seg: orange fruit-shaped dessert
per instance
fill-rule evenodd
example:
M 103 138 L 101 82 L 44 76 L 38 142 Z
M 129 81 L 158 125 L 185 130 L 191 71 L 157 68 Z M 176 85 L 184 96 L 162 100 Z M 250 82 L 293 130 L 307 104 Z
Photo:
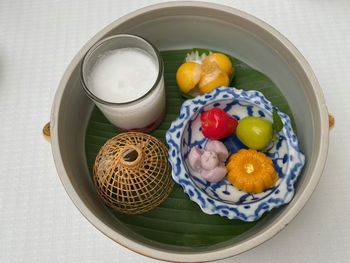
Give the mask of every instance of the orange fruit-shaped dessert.
M 202 66 L 205 67 L 209 64 L 213 64 L 220 68 L 221 71 L 225 73 L 230 77 L 233 76 L 234 72 L 234 68 L 231 61 L 229 57 L 221 53 L 213 53 L 205 57 L 205 58 L 202 62 Z
M 237 188 L 246 192 L 253 193 L 260 193 L 269 188 L 273 187 L 278 180 L 278 176 L 275 170 L 271 159 L 267 157 L 264 153 L 251 149 L 240 149 L 236 154 L 231 155 L 226 166 L 228 171 L 227 179 Z
M 198 86 L 201 93 L 207 93 L 220 86 L 228 86 L 230 81 L 228 75 L 217 68 L 211 72 L 206 74 L 204 74 L 203 73 Z
M 188 62 L 183 63 L 178 69 L 176 73 L 176 80 L 179 87 L 182 92 L 186 94 L 193 92 L 191 91 L 199 90 L 201 94 L 211 92 L 215 88 L 221 86 L 228 86 L 234 71 L 232 63 L 229 57 L 223 54 L 219 53 L 212 53 L 208 55 L 203 54 L 199 55 L 198 51 L 191 52 L 193 53 L 188 53 L 186 59 Z
M 187 93 L 189 92 L 196 87 L 200 80 L 201 76 L 201 65 L 195 62 L 184 62 L 178 69 L 176 73 L 176 80 L 178 85 L 180 89 L 183 93 Z

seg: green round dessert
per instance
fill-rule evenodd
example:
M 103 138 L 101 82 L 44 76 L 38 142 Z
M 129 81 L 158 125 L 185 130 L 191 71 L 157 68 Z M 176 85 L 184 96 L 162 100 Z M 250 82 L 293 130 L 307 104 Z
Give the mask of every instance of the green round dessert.
M 273 129 L 272 125 L 268 120 L 258 117 L 253 117 L 249 116 L 240 120 L 237 127 L 236 134 L 240 141 L 250 149 L 261 150 L 268 146 L 271 141 L 273 133 Z

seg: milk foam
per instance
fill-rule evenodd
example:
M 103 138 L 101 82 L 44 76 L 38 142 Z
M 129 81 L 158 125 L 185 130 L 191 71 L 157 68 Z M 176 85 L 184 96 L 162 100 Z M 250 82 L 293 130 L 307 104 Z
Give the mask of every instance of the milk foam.
M 146 52 L 138 48 L 122 48 L 119 49 L 108 51 L 100 56 L 93 67 L 87 79 L 87 83 L 90 90 L 95 96 L 105 101 L 117 103 L 129 102 L 141 97 L 149 91 L 155 83 L 158 75 L 159 68 L 154 59 Z

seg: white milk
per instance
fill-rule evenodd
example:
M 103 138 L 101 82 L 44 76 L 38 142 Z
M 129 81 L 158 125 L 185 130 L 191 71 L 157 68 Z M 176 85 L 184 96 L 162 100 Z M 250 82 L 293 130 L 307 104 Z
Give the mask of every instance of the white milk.
M 100 56 L 93 68 L 88 79 L 88 84 L 94 95 L 105 101 L 118 103 L 129 102 L 141 97 L 149 91 L 157 79 L 158 71 L 158 66 L 153 58 L 149 54 L 142 50 L 137 48 L 122 48 L 116 50 L 108 51 Z
M 126 130 L 135 129 L 140 129 L 146 131 L 151 130 L 147 126 L 151 125 L 161 119 L 164 114 L 165 106 L 165 97 L 163 76 L 157 87 L 153 90 L 144 98 L 136 100 L 144 95 L 152 88 L 156 81 L 158 76 L 159 68 L 158 62 L 150 55 L 141 49 L 135 48 L 123 48 L 109 51 L 108 51 L 99 56 L 95 64 L 92 68 L 87 79 L 87 84 L 91 92 L 97 97 L 105 101 L 115 103 L 122 103 L 131 102 L 124 105 L 113 105 L 103 104 L 96 102 L 97 105 L 113 125 Z

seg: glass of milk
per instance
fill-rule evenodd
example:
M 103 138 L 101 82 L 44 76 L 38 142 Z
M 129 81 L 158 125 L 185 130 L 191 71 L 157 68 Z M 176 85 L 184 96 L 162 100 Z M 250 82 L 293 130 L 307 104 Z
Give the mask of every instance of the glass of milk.
M 163 62 L 157 49 L 150 43 L 144 39 L 135 35 L 119 34 L 102 40 L 94 45 L 87 53 L 83 59 L 81 71 L 82 75 L 81 79 L 82 85 L 87 95 L 91 98 L 106 117 L 113 125 L 122 130 L 131 130 L 149 132 L 157 127 L 162 121 L 165 114 L 165 104 L 164 69 Z

